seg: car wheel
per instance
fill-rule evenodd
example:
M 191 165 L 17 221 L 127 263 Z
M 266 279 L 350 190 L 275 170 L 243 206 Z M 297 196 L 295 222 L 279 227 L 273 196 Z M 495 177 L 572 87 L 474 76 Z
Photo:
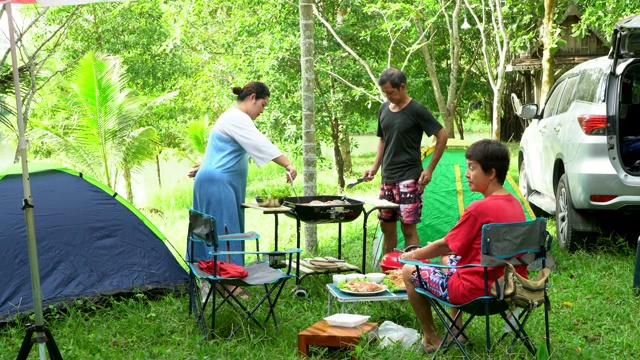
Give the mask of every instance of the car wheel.
M 580 248 L 585 248 L 595 241 L 596 234 L 589 232 L 579 231 L 575 229 L 575 221 L 576 211 L 573 207 L 570 192 L 567 183 L 566 175 L 562 175 L 559 181 L 556 192 L 556 235 L 558 242 L 560 248 L 570 251 L 574 251 Z
M 547 215 L 545 211 L 544 211 L 534 204 L 529 201 L 529 197 L 532 192 L 531 188 L 528 182 L 528 179 L 525 167 L 525 163 L 523 159 L 519 166 L 519 173 L 518 186 L 521 193 L 527 201 L 531 209 L 536 217 L 542 217 Z

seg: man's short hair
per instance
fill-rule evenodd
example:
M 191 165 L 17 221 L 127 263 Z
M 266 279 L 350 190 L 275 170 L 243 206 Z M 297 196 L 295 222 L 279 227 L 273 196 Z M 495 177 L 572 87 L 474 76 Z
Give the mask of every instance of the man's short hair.
M 378 83 L 379 86 L 382 86 L 388 82 L 390 83 L 393 88 L 399 89 L 402 84 L 406 84 L 406 77 L 403 71 L 396 68 L 391 67 L 382 72 L 379 78 Z

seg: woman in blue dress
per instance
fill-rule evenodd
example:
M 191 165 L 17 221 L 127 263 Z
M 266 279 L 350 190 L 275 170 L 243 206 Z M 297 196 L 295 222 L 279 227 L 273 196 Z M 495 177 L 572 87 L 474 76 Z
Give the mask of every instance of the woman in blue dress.
M 260 82 L 251 82 L 243 87 L 235 87 L 231 90 L 237 97 L 237 103 L 220 116 L 211 130 L 203 162 L 199 168 L 195 167 L 188 176 L 193 176 L 195 172 L 193 207 L 197 211 L 214 216 L 217 221 L 217 231 L 219 235 L 245 232 L 244 210 L 240 205 L 245 202 L 249 157 L 251 157 L 259 168 L 271 160 L 286 169 L 288 182 L 296 178 L 297 172 L 291 162 L 254 124 L 254 120 L 263 112 L 269 101 L 270 92 L 267 86 Z M 210 259 L 209 251 L 213 249 L 202 243 L 196 243 L 193 255 L 198 259 Z M 235 242 L 220 242 L 220 247 L 225 250 L 244 251 L 242 242 Z M 244 266 L 244 258 L 240 255 L 235 255 L 230 258 L 231 263 Z

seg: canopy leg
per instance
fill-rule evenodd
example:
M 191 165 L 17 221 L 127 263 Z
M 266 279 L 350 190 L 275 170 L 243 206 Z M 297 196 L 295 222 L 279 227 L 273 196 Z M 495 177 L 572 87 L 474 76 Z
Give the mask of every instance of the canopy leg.
M 62 356 L 55 342 L 52 334 L 48 328 L 44 325 L 40 326 L 29 324 L 27 326 L 27 331 L 16 359 L 19 360 L 26 360 L 34 344 L 45 344 L 48 351 L 50 360 L 63 360 Z

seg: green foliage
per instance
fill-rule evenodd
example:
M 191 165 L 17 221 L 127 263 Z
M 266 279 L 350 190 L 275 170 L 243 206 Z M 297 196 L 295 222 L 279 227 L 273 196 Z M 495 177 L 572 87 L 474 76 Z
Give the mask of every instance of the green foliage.
M 521 52 L 528 52 L 539 40 L 539 31 L 540 22 L 544 14 L 544 5 L 540 2 L 526 2 L 509 0 L 504 10 L 503 15 L 511 37 L 510 46 L 512 53 L 517 54 Z
M 548 360 L 550 356 L 548 352 L 547 347 L 543 345 L 542 345 L 538 347 L 536 354 L 536 359 L 539 360 Z
M 463 120 L 464 128 L 465 132 L 490 132 L 491 126 L 491 119 L 487 118 L 487 114 L 485 113 L 483 109 L 478 109 L 472 111 L 468 113 L 463 116 Z
M 247 196 L 250 202 L 253 202 L 255 197 L 260 197 L 264 199 L 281 199 L 293 195 L 292 185 L 286 182 L 286 172 L 283 167 L 272 162 L 266 164 L 259 169 L 255 163 L 251 162 L 249 168 Z M 302 184 L 299 180 L 295 180 L 293 186 L 295 186 L 298 194 L 302 194 Z M 294 166 L 298 167 L 293 159 Z M 299 175 L 298 179 L 302 178 Z
M 16 134 L 18 133 L 17 124 L 14 123 L 13 118 L 16 114 L 15 105 L 11 106 L 10 102 L 5 95 L 0 95 L 0 124 L 7 128 L 1 130 L 8 130 Z
M 186 133 L 185 138 L 188 139 L 187 143 L 190 149 L 202 157 L 205 154 L 208 137 L 208 115 L 203 120 L 199 120 L 191 121 L 187 124 L 186 129 Z
M 263 188 L 260 192 L 259 196 L 264 200 L 273 199 L 283 199 L 290 196 L 291 191 L 291 187 L 288 185 L 283 185 L 273 188 Z
M 83 172 L 90 174 L 109 186 L 115 188 L 119 170 L 126 181 L 128 199 L 133 200 L 130 186 L 131 174 L 137 172 L 144 162 L 154 158 L 159 144 L 157 133 L 153 127 L 141 126 L 139 120 L 145 110 L 144 103 L 145 99 L 134 95 L 126 88 L 127 78 L 125 69 L 117 57 L 95 54 L 90 52 L 80 60 L 68 86 L 71 90 L 67 99 L 66 109 L 71 112 L 70 118 L 41 121 L 34 121 L 33 125 L 43 132 L 42 141 L 49 142 L 51 147 L 56 147 L 60 160 Z
M 160 212 L 165 213 L 178 213 L 183 212 L 191 207 L 193 203 L 193 179 L 184 178 L 185 179 L 163 187 L 163 191 L 159 191 L 154 193 L 147 199 L 145 207 L 148 208 L 160 209 Z
M 604 35 L 608 42 L 612 33 L 614 24 L 620 20 L 634 14 L 640 14 L 640 4 L 636 1 L 619 1 L 610 3 L 604 3 L 600 1 L 588 0 L 583 0 L 579 2 L 584 12 L 579 23 L 574 26 L 572 35 L 579 37 L 585 36 L 590 31 L 595 30 Z

